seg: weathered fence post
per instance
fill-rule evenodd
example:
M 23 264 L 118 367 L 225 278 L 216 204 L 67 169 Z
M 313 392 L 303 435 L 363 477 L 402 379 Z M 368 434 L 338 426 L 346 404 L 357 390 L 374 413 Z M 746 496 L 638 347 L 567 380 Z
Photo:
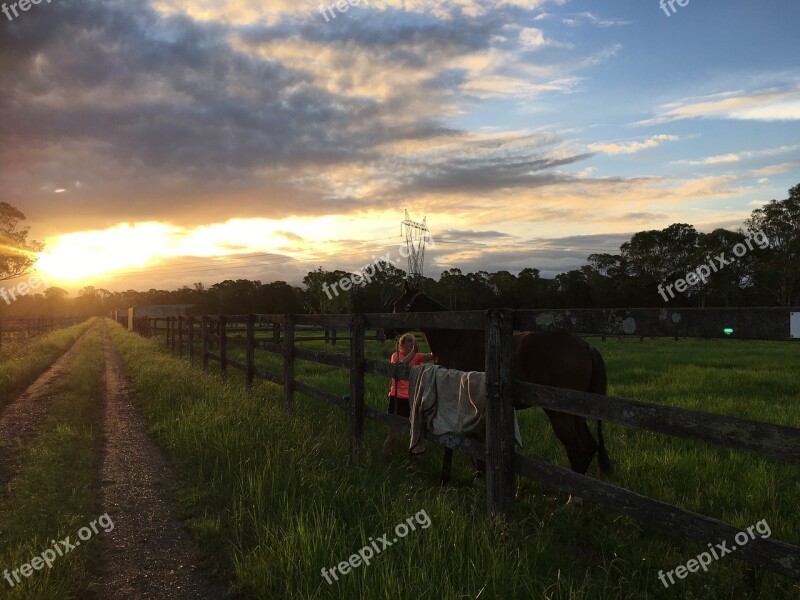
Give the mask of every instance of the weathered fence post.
M 351 425 L 350 448 L 350 464 L 357 464 L 362 459 L 364 440 L 364 395 L 365 391 L 364 376 L 365 328 L 365 317 L 360 314 L 352 314 L 350 324 L 350 384 L 349 389 Z
M 489 515 L 493 516 L 502 514 L 509 518 L 513 517 L 514 503 L 514 415 L 513 390 L 511 374 L 513 343 L 513 311 L 506 309 L 492 309 L 487 311 L 486 360 L 486 378 L 485 382 L 487 398 L 486 433 L 486 478 L 487 504 Z
M 183 355 L 183 342 L 184 320 L 184 316 L 178 316 L 178 353 L 181 358 Z
M 336 327 L 332 327 L 331 330 L 331 345 L 336 345 L 337 343 L 337 331 Z
M 166 317 L 165 322 L 166 320 L 165 327 L 166 328 L 165 335 L 165 344 L 168 349 L 170 345 L 170 319 Z
M 252 391 L 255 377 L 255 315 L 249 314 L 246 321 L 246 337 L 247 341 L 246 352 L 246 384 L 248 391 Z
M 284 410 L 290 413 L 293 409 L 293 403 L 295 383 L 294 378 L 294 358 L 295 316 L 286 314 L 285 327 L 283 344 L 284 364 Z
M 202 348 L 202 358 L 203 370 L 207 372 L 208 368 L 209 356 L 208 323 L 209 318 L 206 314 L 201 317 L 201 326 Z
M 193 362 L 194 357 L 195 353 L 194 346 L 194 326 L 195 320 L 193 316 L 188 316 L 188 350 L 190 362 Z
M 281 342 L 280 335 L 280 322 L 276 322 L 272 324 L 273 332 L 273 342 L 278 344 Z
M 220 368 L 223 379 L 227 378 L 227 317 L 224 315 L 219 315 L 219 335 L 220 357 Z

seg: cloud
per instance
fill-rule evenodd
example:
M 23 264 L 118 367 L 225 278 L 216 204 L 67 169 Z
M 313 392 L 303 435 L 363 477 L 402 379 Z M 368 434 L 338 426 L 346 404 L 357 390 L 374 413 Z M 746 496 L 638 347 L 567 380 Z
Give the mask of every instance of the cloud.
M 752 171 L 752 174 L 756 176 L 776 175 L 800 169 L 800 160 L 789 162 L 773 165 Z
M 686 99 L 663 105 L 659 108 L 659 116 L 634 123 L 634 125 L 646 126 L 687 119 L 718 119 L 764 121 L 789 121 L 800 120 L 800 85 L 795 85 L 787 89 L 779 89 L 773 88 L 755 92 L 733 91 Z
M 607 50 L 588 57 L 571 48 L 555 61 L 533 60 L 531 49 L 554 44 L 544 28 L 526 27 L 543 7 L 564 4 L 535 0 L 370 2 L 369 10 L 354 10 L 326 25 L 314 5 L 303 11 L 285 0 L 270 3 L 158 0 L 152 4 L 133 4 L 112 0 L 90 2 L 54 4 L 33 19 L 16 21 L 0 38 L 1 136 L 13 142 L 0 149 L 0 185 L 12 201 L 23 201 L 67 226 L 85 221 L 106 223 L 108 214 L 133 221 L 156 214 L 176 221 L 201 223 L 220 218 L 232 208 L 240 215 L 313 214 L 320 211 L 357 211 L 380 205 L 390 194 L 419 189 L 426 182 L 450 195 L 462 177 L 486 191 L 570 180 L 556 168 L 588 158 L 588 153 L 550 155 L 535 145 L 511 155 L 455 156 L 434 160 L 432 172 L 424 175 L 420 157 L 450 140 L 477 139 L 450 125 L 470 104 L 492 99 L 532 100 L 576 91 L 585 80 L 574 72 L 609 56 Z M 61 205 L 49 209 L 54 189 L 67 189 Z
M 747 159 L 768 157 L 780 155 L 800 149 L 800 145 L 789 145 L 755 151 L 746 151 L 735 153 L 728 153 L 721 155 L 716 155 L 707 157 L 697 160 L 685 160 L 673 161 L 673 164 L 702 165 L 710 165 L 727 164 L 741 161 Z
M 678 141 L 681 137 L 673 135 L 659 134 L 651 137 L 642 142 L 638 141 L 617 143 L 594 143 L 587 146 L 590 151 L 595 152 L 613 155 L 620 154 L 633 154 L 641 151 L 658 147 L 665 142 L 671 142 Z
M 591 12 L 582 12 L 573 14 L 563 21 L 565 24 L 572 25 L 576 25 L 582 22 L 591 24 L 601 28 L 620 26 L 631 24 L 631 22 L 623 19 L 614 18 L 600 17 Z

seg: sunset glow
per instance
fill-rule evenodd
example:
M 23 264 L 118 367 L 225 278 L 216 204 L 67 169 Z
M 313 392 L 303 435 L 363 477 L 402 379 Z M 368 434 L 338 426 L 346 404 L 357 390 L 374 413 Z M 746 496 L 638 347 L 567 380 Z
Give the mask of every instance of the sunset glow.
M 78 232 L 61 235 L 47 241 L 47 249 L 38 255 L 37 269 L 50 281 L 78 283 L 95 278 L 125 272 L 143 270 L 160 265 L 169 260 L 184 257 L 219 259 L 241 255 L 276 253 L 298 260 L 308 259 L 341 250 L 341 241 L 318 241 L 313 244 L 303 243 L 304 239 L 318 237 L 320 231 L 330 231 L 334 236 L 336 231 L 344 229 L 341 218 L 323 217 L 316 219 L 290 219 L 279 221 L 264 219 L 233 219 L 226 222 L 187 228 L 155 222 L 125 223 L 103 230 Z

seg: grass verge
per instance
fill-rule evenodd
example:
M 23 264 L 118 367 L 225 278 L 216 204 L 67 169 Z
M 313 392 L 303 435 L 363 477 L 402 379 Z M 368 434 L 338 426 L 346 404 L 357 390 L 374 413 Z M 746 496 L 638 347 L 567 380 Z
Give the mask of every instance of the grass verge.
M 59 544 L 63 556 L 56 556 L 51 562 L 52 568 L 42 564 L 27 577 L 19 570 L 20 584 L 11 573 L 54 547 L 55 543 L 69 536 L 71 545 L 77 540 L 77 532 L 99 516 L 99 504 L 95 498 L 92 484 L 97 457 L 102 410 L 104 358 L 99 320 L 88 334 L 69 368 L 67 376 L 54 382 L 49 413 L 41 431 L 21 456 L 18 474 L 9 485 L 0 507 L 0 563 L 14 585 L 4 575 L 0 582 L 0 597 L 12 599 L 60 600 L 91 597 L 89 566 L 94 554 L 91 540 L 66 553 L 67 546 Z M 57 339 L 45 343 L 48 348 L 61 344 L 67 346 L 67 341 L 83 332 L 79 328 L 51 334 Z

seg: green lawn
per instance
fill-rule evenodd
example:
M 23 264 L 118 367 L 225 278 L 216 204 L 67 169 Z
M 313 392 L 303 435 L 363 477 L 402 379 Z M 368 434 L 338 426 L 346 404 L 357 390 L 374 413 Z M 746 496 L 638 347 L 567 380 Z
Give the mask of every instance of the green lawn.
M 293 416 L 281 411 L 281 387 L 259 381 L 251 398 L 242 390 L 242 376 L 232 369 L 228 383 L 168 354 L 160 341 L 144 340 L 112 325 L 112 336 L 137 387 L 154 432 L 175 457 L 182 479 L 181 506 L 207 560 L 234 574 L 238 592 L 250 598 L 668 598 L 791 598 L 800 596 L 799 584 L 727 557 L 665 590 L 657 575 L 687 562 L 707 548 L 644 527 L 615 513 L 592 507 L 564 508 L 565 496 L 534 482 L 520 482 L 517 500 L 519 519 L 511 528 L 485 518 L 485 490 L 469 485 L 470 470 L 464 459 L 456 459 L 455 484 L 443 490 L 436 486 L 442 451 L 432 448 L 419 465 L 412 465 L 401 455 L 386 462 L 379 454 L 385 428 L 368 422 L 365 437 L 369 450 L 364 464 L 357 468 L 347 466 L 349 421 L 343 411 L 297 395 Z M 792 343 L 684 340 L 595 341 L 607 362 L 612 395 L 800 427 L 800 353 Z M 776 539 L 800 545 L 800 466 L 609 424 L 605 438 L 615 468 L 612 483 L 745 528 L 765 519 Z M 362 565 L 328 585 L 321 571 L 333 567 L 371 543 L 422 510 L 430 517 L 430 526 L 416 531 L 379 553 L 369 566 Z M 525 453 L 567 467 L 566 457 L 541 410 L 519 412 Z M 348 374 L 337 369 L 297 360 L 297 379 L 339 395 L 347 392 Z M 367 403 L 385 409 L 388 380 L 370 375 L 366 381 Z M 281 358 L 257 352 L 258 367 L 281 374 Z M 393 344 L 367 343 L 367 357 L 387 360 Z M 334 347 L 308 342 L 306 347 L 348 352 L 347 341 Z M 229 358 L 242 361 L 243 353 L 229 345 Z

